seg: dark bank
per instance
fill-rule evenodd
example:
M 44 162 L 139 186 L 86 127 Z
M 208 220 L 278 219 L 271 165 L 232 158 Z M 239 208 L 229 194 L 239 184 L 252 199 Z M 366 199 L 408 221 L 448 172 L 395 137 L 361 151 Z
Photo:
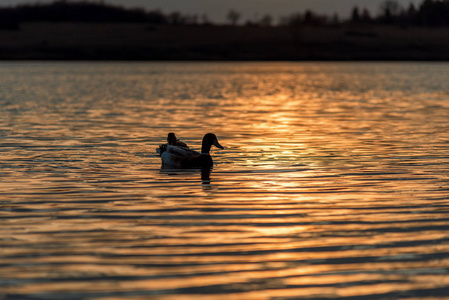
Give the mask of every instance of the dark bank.
M 338 16 L 323 16 L 310 11 L 294 13 L 281 18 L 275 23 L 272 16 L 266 15 L 255 21 L 242 21 L 237 11 L 228 12 L 228 24 L 213 24 L 206 16 L 186 15 L 176 12 L 165 14 L 159 11 L 148 11 L 141 9 L 129 9 L 103 3 L 58 1 L 48 4 L 22 5 L 0 8 L 0 59 L 5 60 L 375 60 L 426 60 L 449 61 L 449 1 L 433 1 L 427 0 L 417 7 L 400 8 L 395 1 L 386 1 L 381 7 L 381 13 L 374 17 L 365 9 L 354 6 L 350 20 L 339 20 Z

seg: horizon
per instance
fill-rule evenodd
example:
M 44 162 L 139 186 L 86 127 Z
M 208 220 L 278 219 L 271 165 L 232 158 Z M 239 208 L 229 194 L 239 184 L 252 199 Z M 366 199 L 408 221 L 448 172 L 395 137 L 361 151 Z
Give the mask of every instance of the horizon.
M 160 10 L 165 13 L 176 11 L 186 14 L 190 14 L 207 15 L 210 20 L 214 22 L 225 22 L 227 14 L 231 8 L 242 14 L 242 20 L 255 20 L 269 13 L 275 19 L 288 15 L 294 12 L 302 12 L 308 9 L 319 14 L 325 14 L 330 16 L 336 14 L 341 18 L 348 18 L 354 5 L 360 8 L 367 8 L 373 15 L 377 15 L 379 11 L 379 7 L 385 0 L 339 0 L 337 5 L 336 0 L 232 0 L 224 1 L 202 0 L 104 0 L 104 4 L 109 4 L 118 5 L 129 8 L 136 7 L 148 10 Z M 44 3 L 53 2 L 53 0 L 0 0 L 0 6 L 8 6 L 22 4 Z M 407 7 L 412 3 L 419 5 L 423 0 L 397 0 L 402 7 Z

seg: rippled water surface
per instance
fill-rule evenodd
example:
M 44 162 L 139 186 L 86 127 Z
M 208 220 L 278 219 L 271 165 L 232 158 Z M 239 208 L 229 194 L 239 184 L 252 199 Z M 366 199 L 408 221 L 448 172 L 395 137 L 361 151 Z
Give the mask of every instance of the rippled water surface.
M 48 63 L 17 62 L 0 64 L 0 299 L 255 299 L 443 299 L 449 294 L 449 63 Z M 193 148 L 199 150 L 202 136 L 213 131 L 226 149 L 212 151 L 215 164 L 209 180 L 201 178 L 200 171 L 162 170 L 155 148 L 166 140 L 167 132 L 173 132 Z

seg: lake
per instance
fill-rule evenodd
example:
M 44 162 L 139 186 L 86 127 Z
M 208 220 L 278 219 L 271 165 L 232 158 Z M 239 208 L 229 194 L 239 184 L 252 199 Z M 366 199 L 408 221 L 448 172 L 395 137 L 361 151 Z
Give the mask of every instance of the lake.
M 1 62 L 0 71 L 0 299 L 210 299 L 214 300 L 229 299 L 444 299 L 449 293 L 449 63 L 206 63 Z M 161 161 L 155 149 L 166 140 L 169 132 L 199 151 L 204 133 L 214 132 L 225 150 L 213 149 L 211 153 L 215 163 L 209 178 L 204 178 L 199 170 L 179 170 L 161 169 Z

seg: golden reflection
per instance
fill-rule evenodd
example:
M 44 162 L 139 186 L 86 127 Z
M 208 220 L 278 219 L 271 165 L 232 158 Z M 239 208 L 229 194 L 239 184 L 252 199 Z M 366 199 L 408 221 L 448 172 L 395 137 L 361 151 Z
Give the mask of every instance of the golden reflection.
M 62 63 L 51 67 L 53 74 L 46 67 L 20 65 L 2 66 L 4 85 L 25 92 L 14 99 L 12 91 L 0 112 L 1 157 L 0 168 L 0 235 L 3 272 L 0 276 L 7 293 L 23 298 L 56 297 L 69 292 L 84 298 L 127 296 L 184 299 L 236 299 L 372 297 L 385 293 L 391 298 L 423 289 L 438 293 L 448 286 L 448 179 L 448 96 L 434 89 L 447 86 L 447 67 L 423 64 L 377 64 L 375 73 L 371 64 L 294 63 L 228 64 L 99 64 L 95 68 Z M 201 149 L 199 137 L 205 132 L 215 132 L 226 150 L 213 152 L 215 165 L 212 170 L 161 170 L 160 157 L 153 151 L 171 131 L 193 148 Z M 402 80 L 391 80 L 391 72 Z

